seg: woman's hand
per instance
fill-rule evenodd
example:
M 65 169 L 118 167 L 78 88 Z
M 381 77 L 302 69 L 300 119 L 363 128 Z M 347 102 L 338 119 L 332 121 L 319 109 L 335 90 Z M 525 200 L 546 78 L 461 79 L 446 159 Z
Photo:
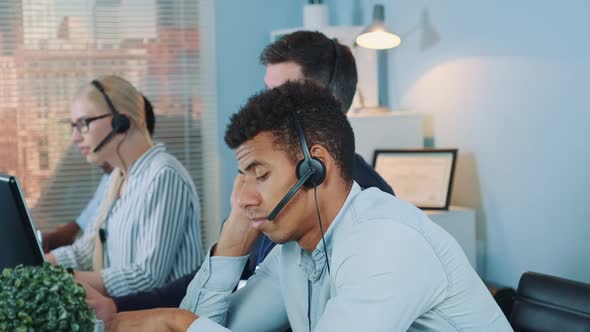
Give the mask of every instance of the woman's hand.
M 46 255 L 45 253 L 45 261 L 49 262 L 51 265 L 56 266 L 57 264 L 57 260 L 55 256 L 51 253 L 47 253 Z

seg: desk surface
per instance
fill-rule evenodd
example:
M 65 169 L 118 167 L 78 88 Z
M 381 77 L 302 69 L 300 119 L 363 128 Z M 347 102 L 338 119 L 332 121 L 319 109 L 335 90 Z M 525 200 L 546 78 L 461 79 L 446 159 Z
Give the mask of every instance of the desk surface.
M 451 206 L 450 205 L 449 210 L 433 210 L 423 209 L 424 212 L 428 215 L 436 215 L 447 214 L 455 212 L 474 212 L 474 209 L 466 207 L 458 206 Z

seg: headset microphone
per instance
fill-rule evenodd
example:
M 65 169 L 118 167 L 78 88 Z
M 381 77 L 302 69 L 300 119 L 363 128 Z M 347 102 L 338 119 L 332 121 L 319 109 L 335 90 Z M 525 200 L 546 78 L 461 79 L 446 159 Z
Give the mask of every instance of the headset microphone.
M 296 193 L 303 185 L 313 174 L 314 170 L 310 167 L 310 171 L 305 175 L 299 179 L 299 180 L 289 191 L 277 205 L 271 212 L 268 217 L 267 220 L 271 221 L 275 219 L 275 218 L 291 199 Z
M 114 129 L 109 132 L 109 133 L 93 150 L 94 153 L 98 152 L 101 148 L 109 142 L 113 137 L 113 136 L 117 134 L 117 133 Z
M 125 133 L 130 127 L 130 122 L 128 117 L 118 112 L 115 108 L 111 100 L 104 90 L 104 88 L 100 82 L 94 79 L 91 83 L 102 95 L 109 109 L 112 114 L 112 119 L 111 124 L 112 128 L 111 132 L 93 149 L 94 154 L 102 148 L 118 133 Z
M 324 165 L 320 159 L 311 156 L 309 150 L 305 137 L 305 134 L 300 123 L 297 119 L 295 114 L 293 114 L 292 121 L 296 131 L 304 157 L 305 158 L 299 161 L 296 167 L 296 174 L 298 181 L 289 191 L 271 212 L 266 220 L 273 221 L 276 217 L 303 185 L 310 187 L 317 187 L 324 181 L 326 173 Z

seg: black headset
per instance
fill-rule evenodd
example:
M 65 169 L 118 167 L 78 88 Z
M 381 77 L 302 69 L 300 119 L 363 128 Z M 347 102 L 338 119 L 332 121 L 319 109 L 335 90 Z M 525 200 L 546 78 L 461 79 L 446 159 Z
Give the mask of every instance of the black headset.
M 128 117 L 118 112 L 115 108 L 111 100 L 104 90 L 104 88 L 100 82 L 94 79 L 91 83 L 102 95 L 109 108 L 109 109 L 112 114 L 112 118 L 111 123 L 112 129 L 110 133 L 94 148 L 93 152 L 95 153 L 101 149 L 105 145 L 117 134 L 124 133 L 128 131 L 130 127 L 130 121 Z
M 336 78 L 338 73 L 338 69 L 340 64 L 340 60 L 342 57 L 342 52 L 340 46 L 336 38 L 333 39 L 330 39 L 334 49 L 334 54 L 335 58 L 333 64 L 330 74 L 329 83 L 329 87 L 331 91 L 334 91 L 335 86 L 334 86 Z
M 304 158 L 299 161 L 296 167 L 296 174 L 298 181 L 287 193 L 270 213 L 267 219 L 270 221 L 274 220 L 280 212 L 303 185 L 310 188 L 319 186 L 324 181 L 326 174 L 326 168 L 322 161 L 316 157 L 311 157 L 308 145 L 305 137 L 305 133 L 300 122 L 295 114 L 293 114 L 291 120 L 296 131 L 304 157 Z

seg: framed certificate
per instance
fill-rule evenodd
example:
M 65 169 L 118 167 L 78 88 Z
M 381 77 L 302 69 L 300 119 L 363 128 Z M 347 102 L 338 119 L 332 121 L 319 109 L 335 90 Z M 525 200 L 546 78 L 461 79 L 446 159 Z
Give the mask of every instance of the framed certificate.
M 451 192 L 457 153 L 458 149 L 425 149 L 411 150 L 403 149 L 401 150 L 376 150 L 374 154 L 373 165 L 375 169 L 393 189 L 397 197 L 409 202 L 422 209 L 430 209 L 447 210 L 450 204 Z

